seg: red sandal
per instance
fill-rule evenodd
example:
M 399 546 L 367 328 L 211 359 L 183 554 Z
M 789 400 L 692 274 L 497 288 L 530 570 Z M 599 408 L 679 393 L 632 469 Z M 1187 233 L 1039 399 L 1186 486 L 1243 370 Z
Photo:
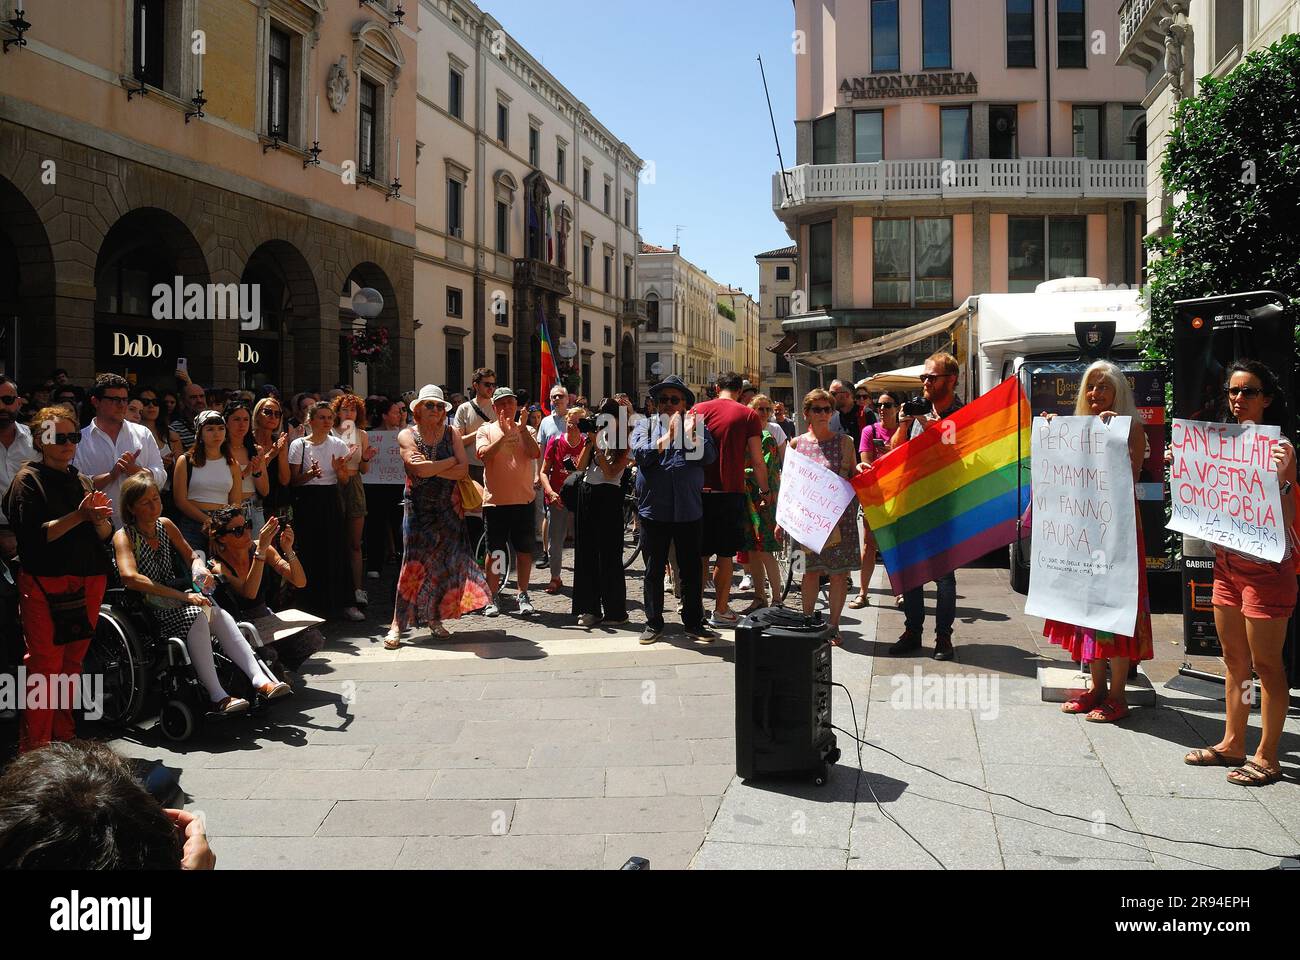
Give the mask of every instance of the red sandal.
M 1088 722 L 1102 724 L 1109 724 L 1118 722 L 1128 717 L 1130 713 L 1129 708 L 1125 705 L 1118 704 L 1113 701 L 1107 701 L 1103 705 L 1089 713 L 1085 718 Z
M 1091 713 L 1104 699 L 1105 695 L 1094 691 L 1088 691 L 1076 699 L 1066 702 L 1061 708 L 1063 713 L 1074 715 Z

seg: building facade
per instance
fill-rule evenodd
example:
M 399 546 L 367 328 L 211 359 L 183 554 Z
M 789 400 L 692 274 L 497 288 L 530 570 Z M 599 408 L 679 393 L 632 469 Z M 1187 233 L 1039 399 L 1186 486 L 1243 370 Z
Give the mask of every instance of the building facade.
M 1115 284 L 1139 282 L 1146 175 L 1142 71 L 1114 64 L 1119 18 L 1113 7 L 1081 0 L 836 0 L 795 0 L 796 40 L 807 54 L 797 57 L 796 166 L 773 178 L 773 209 L 799 248 L 798 309 L 782 325 L 797 337 L 796 352 L 832 349 L 883 336 L 953 310 L 973 293 L 1030 291 L 1048 279 L 1088 275 Z M 917 362 L 936 344 L 928 341 L 867 364 L 842 363 L 834 372 L 846 378 Z
M 1146 109 L 1147 177 L 1146 229 L 1149 236 L 1168 229 L 1164 221 L 1170 202 L 1161 177 L 1161 167 L 1170 131 L 1172 111 L 1180 99 L 1197 95 L 1200 77 L 1221 77 L 1236 67 L 1248 53 L 1268 46 L 1287 34 L 1300 33 L 1300 0 L 1126 0 L 1120 8 L 1120 47 L 1118 64 L 1137 67 L 1144 72 L 1146 92 L 1141 104 Z
M 540 323 L 544 318 L 567 382 L 594 402 L 615 392 L 635 390 L 637 338 L 646 313 L 635 297 L 640 160 L 488 13 L 462 0 L 419 0 L 418 180 L 420 184 L 415 271 L 417 328 L 415 370 L 419 381 L 441 384 L 450 392 L 465 390 L 475 368 L 492 366 L 500 382 L 536 394 L 540 387 Z
M 794 385 L 789 361 L 780 347 L 785 337 L 782 324 L 792 313 L 792 299 L 797 288 L 798 264 L 798 246 L 791 246 L 762 253 L 756 256 L 759 272 L 760 293 L 759 306 L 760 379 L 764 390 L 775 402 L 784 402 L 789 410 L 794 401 L 793 390 Z
M 718 285 L 717 295 L 719 303 L 725 305 L 732 315 L 735 329 L 730 359 L 725 365 L 730 369 L 739 372 L 752 383 L 758 385 L 762 380 L 758 354 L 760 349 L 759 330 L 760 307 L 758 303 L 741 288 L 734 287 L 729 284 Z M 724 359 L 727 355 L 725 343 L 721 352 Z
M 80 383 L 100 372 L 121 372 L 139 384 L 168 385 L 181 358 L 196 383 L 252 387 L 269 381 L 287 390 L 356 382 L 347 341 L 353 322 L 390 331 L 391 362 L 371 371 L 370 387 L 409 385 L 414 375 L 413 255 L 415 240 L 415 30 L 411 21 L 397 22 L 395 2 L 357 7 L 317 0 L 131 0 L 49 0 L 28 6 L 25 46 L 10 46 L 0 63 L 0 322 L 5 337 L 4 364 L 26 383 L 62 366 Z M 341 309 L 345 294 L 365 286 L 379 290 L 385 303 L 379 317 L 362 322 Z

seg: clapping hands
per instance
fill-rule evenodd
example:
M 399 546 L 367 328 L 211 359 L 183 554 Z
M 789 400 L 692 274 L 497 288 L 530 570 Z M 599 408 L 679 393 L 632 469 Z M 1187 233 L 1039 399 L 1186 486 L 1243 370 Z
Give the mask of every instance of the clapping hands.
M 99 524 L 110 520 L 112 515 L 112 502 L 102 491 L 94 491 L 84 497 L 79 506 L 79 512 L 83 519 L 94 524 Z

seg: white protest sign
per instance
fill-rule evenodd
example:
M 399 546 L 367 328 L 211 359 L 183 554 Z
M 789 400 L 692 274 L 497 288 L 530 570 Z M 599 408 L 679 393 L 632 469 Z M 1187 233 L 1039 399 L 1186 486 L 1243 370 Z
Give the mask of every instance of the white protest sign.
M 1138 612 L 1139 558 L 1134 480 L 1128 445 L 1132 419 L 1118 416 L 1107 425 L 1096 417 L 1058 417 L 1049 422 L 1040 416 L 1032 425 L 1032 550 L 1026 614 L 1125 636 L 1134 636 Z
M 398 443 L 399 431 L 372 431 L 367 434 L 370 445 L 379 451 L 371 462 L 369 472 L 363 476 L 364 485 L 388 485 L 405 484 L 407 478 Z
M 790 446 L 787 450 L 782 470 L 776 517 L 777 524 L 806 549 L 818 554 L 823 550 L 848 505 L 857 498 L 850 483 Z
M 1273 425 L 1235 424 L 1179 420 L 1173 422 L 1171 480 L 1172 518 L 1168 528 L 1238 553 L 1276 563 L 1282 560 L 1287 548 L 1280 494 L 1280 484 L 1272 454 L 1281 437 L 1280 427 Z

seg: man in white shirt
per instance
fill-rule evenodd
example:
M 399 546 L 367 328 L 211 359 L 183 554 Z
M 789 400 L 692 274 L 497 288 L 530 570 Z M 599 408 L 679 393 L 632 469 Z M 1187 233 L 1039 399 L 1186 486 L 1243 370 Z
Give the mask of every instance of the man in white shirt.
M 78 470 L 90 477 L 96 490 L 103 491 L 113 502 L 113 527 L 119 530 L 122 525 L 119 504 L 121 482 L 124 478 L 148 469 L 161 489 L 167 476 L 158 446 L 147 427 L 124 421 L 129 395 L 129 383 L 117 374 L 103 374 L 97 378 L 91 394 L 91 403 L 96 416 L 84 430 L 73 463 Z
M 8 489 L 14 476 L 26 462 L 41 459 L 34 450 L 30 430 L 25 426 L 17 422 L 19 397 L 16 385 L 12 379 L 0 373 L 0 501 Z M 0 508 L 0 557 L 10 558 L 16 553 L 16 541 L 8 526 L 8 520 Z

